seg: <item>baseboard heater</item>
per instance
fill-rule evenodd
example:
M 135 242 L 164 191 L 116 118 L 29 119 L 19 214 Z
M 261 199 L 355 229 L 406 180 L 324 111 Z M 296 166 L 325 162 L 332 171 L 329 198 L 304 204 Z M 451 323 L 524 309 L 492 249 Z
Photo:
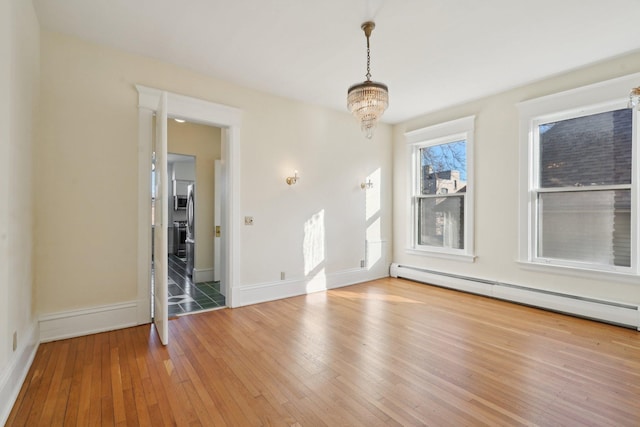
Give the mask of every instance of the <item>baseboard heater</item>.
M 543 290 L 517 285 L 463 276 L 398 264 L 393 263 L 390 268 L 390 276 L 404 278 L 420 282 L 509 301 L 567 314 L 640 330 L 640 310 L 638 305 L 628 304 L 589 298 Z

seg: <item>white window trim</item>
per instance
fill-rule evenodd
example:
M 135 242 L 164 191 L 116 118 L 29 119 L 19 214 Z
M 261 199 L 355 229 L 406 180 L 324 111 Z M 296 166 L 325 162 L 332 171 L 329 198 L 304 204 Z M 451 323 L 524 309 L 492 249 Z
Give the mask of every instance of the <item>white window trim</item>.
M 475 115 L 458 119 L 419 129 L 405 133 L 406 144 L 410 147 L 408 161 L 409 184 L 407 188 L 407 206 L 409 207 L 407 221 L 407 241 L 409 246 L 405 249 L 406 253 L 415 255 L 428 256 L 472 262 L 475 260 L 474 247 L 474 210 L 475 206 L 474 195 L 474 131 Z M 465 197 L 465 211 L 464 218 L 465 224 L 464 249 L 455 249 L 432 247 L 417 245 L 416 237 L 417 233 L 416 224 L 414 195 L 416 191 L 417 156 L 420 148 L 437 144 L 466 140 L 467 182 L 467 189 Z
M 517 105 L 520 116 L 520 150 L 519 169 L 520 173 L 519 216 L 519 264 L 524 268 L 542 271 L 561 270 L 565 273 L 582 277 L 606 277 L 620 279 L 639 276 L 639 244 L 640 236 L 638 232 L 640 209 L 640 175 L 638 163 L 638 149 L 640 122 L 640 113 L 634 109 L 633 117 L 631 209 L 636 214 L 631 217 L 631 267 L 601 266 L 586 263 L 552 260 L 536 257 L 535 204 L 533 200 L 537 174 L 537 148 L 535 128 L 540 123 L 593 114 L 627 107 L 629 90 L 640 83 L 640 72 L 630 75 L 522 102 Z

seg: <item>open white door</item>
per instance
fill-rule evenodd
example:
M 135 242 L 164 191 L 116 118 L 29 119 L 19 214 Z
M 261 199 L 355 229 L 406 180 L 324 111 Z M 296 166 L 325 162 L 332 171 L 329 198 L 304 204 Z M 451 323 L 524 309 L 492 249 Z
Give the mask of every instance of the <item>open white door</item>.
M 222 187 L 221 160 L 215 160 L 214 167 L 214 225 L 215 229 L 214 242 L 214 268 L 213 272 L 214 276 L 214 281 L 221 281 L 221 255 L 220 251 L 221 245 L 221 213 Z M 224 295 L 223 287 L 221 287 L 221 291 Z
M 168 197 L 167 158 L 167 92 L 162 92 L 156 112 L 156 132 L 154 144 L 155 162 L 155 197 L 154 220 L 154 252 L 153 256 L 154 274 L 154 323 L 162 344 L 167 346 L 168 340 L 168 230 L 167 226 L 168 212 Z

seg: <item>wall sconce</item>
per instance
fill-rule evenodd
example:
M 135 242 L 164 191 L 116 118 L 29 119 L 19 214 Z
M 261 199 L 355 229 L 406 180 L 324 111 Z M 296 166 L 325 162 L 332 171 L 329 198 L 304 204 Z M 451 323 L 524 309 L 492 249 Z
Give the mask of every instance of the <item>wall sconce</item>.
M 294 172 L 294 176 L 291 176 L 286 178 L 286 182 L 288 185 L 292 185 L 297 183 L 297 181 L 301 178 L 298 176 L 298 172 L 296 169 Z
M 636 88 L 632 88 L 629 94 L 628 108 L 632 109 L 637 107 L 640 106 L 640 87 L 634 87 Z
M 372 189 L 373 187 L 373 183 L 369 177 L 367 180 L 367 181 L 360 184 L 361 188 L 361 189 L 365 190 Z

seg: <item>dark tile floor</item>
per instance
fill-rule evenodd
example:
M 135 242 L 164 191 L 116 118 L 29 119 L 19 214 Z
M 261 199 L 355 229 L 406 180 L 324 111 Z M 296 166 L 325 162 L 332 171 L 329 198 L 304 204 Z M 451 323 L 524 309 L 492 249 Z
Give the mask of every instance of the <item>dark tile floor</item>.
M 168 315 L 173 316 L 191 312 L 216 308 L 225 306 L 225 296 L 220 293 L 220 282 L 206 282 L 194 284 L 186 272 L 186 264 L 184 260 L 172 254 L 169 257 L 168 269 L 169 273 L 168 290 Z

